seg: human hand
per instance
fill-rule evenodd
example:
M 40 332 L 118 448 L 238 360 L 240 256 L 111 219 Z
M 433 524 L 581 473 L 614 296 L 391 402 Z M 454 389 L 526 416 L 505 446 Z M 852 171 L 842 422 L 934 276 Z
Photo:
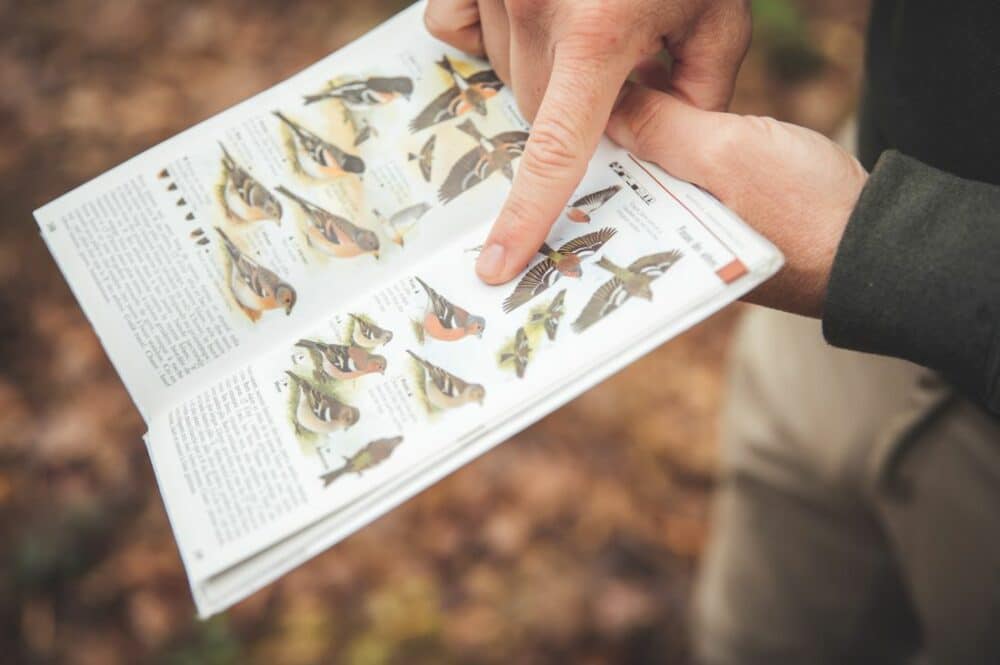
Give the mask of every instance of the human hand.
M 751 302 L 807 316 L 821 317 L 832 263 L 841 237 L 869 175 L 853 156 L 817 132 L 769 118 L 753 117 L 701 110 L 666 93 L 629 83 L 611 116 L 607 130 L 611 138 L 638 157 L 656 163 L 673 175 L 707 189 L 785 253 L 786 264 L 776 276 L 745 298 Z
M 634 68 L 666 48 L 675 60 L 670 75 L 664 82 L 674 94 L 703 109 L 722 110 L 728 105 L 737 72 L 750 40 L 749 0 L 470 0 L 430 0 L 424 17 L 431 34 L 469 53 L 488 56 L 499 77 L 512 88 L 521 111 L 534 124 L 512 190 L 480 254 L 476 271 L 484 281 L 495 284 L 509 281 L 529 262 L 580 182 L 605 127 L 619 89 Z

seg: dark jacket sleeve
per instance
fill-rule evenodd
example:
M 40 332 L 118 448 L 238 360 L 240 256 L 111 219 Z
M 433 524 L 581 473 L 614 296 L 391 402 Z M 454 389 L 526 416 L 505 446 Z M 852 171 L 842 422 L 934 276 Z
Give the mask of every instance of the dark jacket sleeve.
M 836 255 L 829 284 L 823 323 L 824 334 L 830 344 L 859 351 L 899 357 L 938 371 L 959 389 L 997 414 L 1000 409 L 1000 187 L 954 177 L 892 150 L 878 161 L 852 215 Z

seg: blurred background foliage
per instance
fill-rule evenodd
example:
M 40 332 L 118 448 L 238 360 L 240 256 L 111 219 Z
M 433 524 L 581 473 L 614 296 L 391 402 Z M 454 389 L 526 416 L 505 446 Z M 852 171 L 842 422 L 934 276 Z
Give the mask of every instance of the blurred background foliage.
M 725 352 L 741 309 L 733 307 L 659 350 L 221 617 L 196 622 L 180 563 L 140 436 L 144 426 L 34 229 L 32 209 L 144 149 L 299 70 L 372 27 L 408 3 L 401 1 L 283 0 L 0 0 L 0 333 L 0 647 L 4 663 L 124 664 L 335 663 L 686 663 L 685 622 L 692 577 L 708 531 L 708 500 L 717 474 L 716 417 L 723 396 Z M 771 115 L 832 133 L 846 121 L 857 99 L 866 11 L 865 0 L 754 0 L 756 39 L 739 78 L 735 111 Z

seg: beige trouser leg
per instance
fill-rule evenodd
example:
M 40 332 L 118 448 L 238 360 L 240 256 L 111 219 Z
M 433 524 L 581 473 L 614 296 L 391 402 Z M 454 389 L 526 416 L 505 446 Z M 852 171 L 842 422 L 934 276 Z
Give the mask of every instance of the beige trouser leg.
M 725 425 L 725 471 L 716 506 L 713 538 L 702 569 L 696 606 L 695 649 L 704 663 L 908 663 L 918 653 L 930 663 L 1000 663 L 1000 427 L 992 417 L 954 395 L 929 372 L 908 363 L 833 349 L 823 342 L 818 322 L 765 310 L 751 311 L 737 339 Z

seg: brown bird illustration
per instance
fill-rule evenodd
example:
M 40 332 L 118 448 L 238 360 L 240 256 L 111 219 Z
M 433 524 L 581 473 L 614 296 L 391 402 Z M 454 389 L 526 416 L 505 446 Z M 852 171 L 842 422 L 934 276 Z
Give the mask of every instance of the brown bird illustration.
M 446 179 L 439 189 L 439 199 L 446 204 L 485 180 L 498 171 L 511 181 L 513 177 L 513 161 L 522 155 L 529 136 L 527 132 L 519 131 L 502 132 L 490 138 L 484 137 L 471 120 L 467 120 L 458 125 L 459 129 L 477 141 L 477 146 L 458 159 L 455 163 Z
M 283 186 L 279 186 L 275 190 L 293 200 L 304 210 L 310 223 L 306 231 L 306 236 L 309 244 L 336 258 L 349 258 L 371 253 L 377 260 L 379 249 L 378 237 L 373 231 L 358 226 L 344 218 L 334 214 L 319 206 L 293 193 Z
M 334 179 L 346 174 L 362 174 L 365 170 L 365 164 L 360 157 L 350 154 L 338 147 L 322 139 L 316 134 L 288 118 L 278 111 L 273 112 L 292 132 L 296 148 L 296 156 L 299 164 L 306 173 L 315 179 Z
M 554 341 L 563 315 L 565 314 L 565 302 L 566 289 L 562 289 L 544 311 L 533 314 L 531 318 L 532 323 L 541 322 L 549 340 Z
M 270 191 L 250 175 L 248 171 L 240 166 L 230 154 L 224 144 L 218 143 L 223 153 L 222 162 L 226 176 L 223 192 L 223 200 L 228 216 L 244 222 L 276 221 L 280 226 L 282 211 L 280 203 Z
M 416 281 L 421 285 L 427 294 L 428 300 L 422 324 L 424 332 L 431 337 L 443 341 L 456 341 L 464 338 L 469 335 L 475 335 L 481 337 L 485 329 L 485 321 L 483 317 L 472 314 L 466 310 L 453 304 L 439 294 L 417 276 Z
M 503 86 L 502 82 L 493 70 L 481 70 L 467 77 L 458 73 L 447 56 L 443 56 L 436 64 L 452 78 L 454 84 L 429 103 L 410 123 L 410 130 L 415 133 L 432 126 L 458 117 L 471 111 L 483 116 L 487 116 L 486 101 L 496 95 Z
M 515 371 L 518 378 L 523 378 L 525 374 L 526 369 L 532 349 L 530 347 L 524 327 L 519 327 L 516 333 L 512 351 L 501 354 L 500 359 L 501 363 L 512 361 L 515 367 Z
M 406 351 L 418 362 L 424 373 L 424 387 L 428 402 L 434 408 L 444 410 L 457 407 L 474 402 L 482 404 L 486 395 L 485 389 L 482 385 L 468 382 L 461 379 L 447 371 L 423 359 L 412 351 Z
M 503 303 L 504 312 L 509 313 L 546 290 L 562 277 L 579 278 L 582 274 L 581 261 L 599 251 L 616 233 L 615 229 L 608 227 L 572 239 L 555 250 L 544 242 L 539 251 L 545 258 L 530 269 L 521 279 L 511 294 Z
M 248 256 L 219 228 L 214 228 L 221 237 L 230 260 L 229 287 L 236 301 L 252 321 L 256 322 L 266 310 L 283 309 L 288 316 L 296 305 L 297 295 L 295 289 L 272 271 L 264 267 Z
M 408 153 L 408 161 L 418 161 L 418 165 L 422 176 L 426 182 L 430 182 L 432 177 L 432 167 L 437 135 L 433 133 L 421 148 L 418 154 Z
M 567 215 L 570 220 L 579 223 L 589 223 L 592 215 L 609 201 L 622 189 L 620 185 L 613 185 L 609 187 L 584 196 L 576 200 L 569 205 Z
M 320 435 L 326 435 L 338 431 L 347 429 L 357 423 L 360 417 L 360 412 L 356 407 L 343 403 L 321 391 L 306 380 L 287 370 L 286 374 L 298 388 L 299 395 L 295 415 L 296 433 L 301 434 L 303 430 Z
M 356 345 L 343 345 L 304 339 L 295 344 L 309 351 L 317 366 L 316 371 L 317 380 L 329 379 L 352 380 L 368 374 L 375 373 L 383 374 L 387 366 L 386 358 L 380 355 L 373 354 L 363 347 Z
M 614 278 L 599 287 L 572 326 L 576 332 L 582 332 L 614 311 L 632 297 L 640 298 L 651 301 L 653 296 L 651 286 L 653 281 L 661 276 L 682 258 L 682 252 L 675 250 L 640 257 L 626 268 L 619 267 L 604 255 L 597 263 L 598 266 L 610 272 Z
M 344 466 L 323 474 L 320 478 L 324 482 L 324 487 L 328 486 L 342 476 L 352 473 L 360 476 L 366 471 L 377 466 L 389 458 L 397 447 L 404 441 L 402 436 L 379 439 L 369 443 L 350 457 L 344 457 Z
M 354 323 L 352 335 L 352 339 L 355 344 L 370 350 L 389 343 L 393 337 L 393 333 L 376 325 L 372 322 L 354 314 L 348 314 Z
M 343 103 L 346 108 L 355 111 L 363 111 L 387 104 L 400 97 L 409 98 L 414 88 L 412 79 L 408 77 L 371 77 L 363 80 L 356 79 L 337 84 L 331 84 L 324 90 L 318 93 L 304 96 L 304 103 L 307 105 L 328 99 L 335 99 Z

